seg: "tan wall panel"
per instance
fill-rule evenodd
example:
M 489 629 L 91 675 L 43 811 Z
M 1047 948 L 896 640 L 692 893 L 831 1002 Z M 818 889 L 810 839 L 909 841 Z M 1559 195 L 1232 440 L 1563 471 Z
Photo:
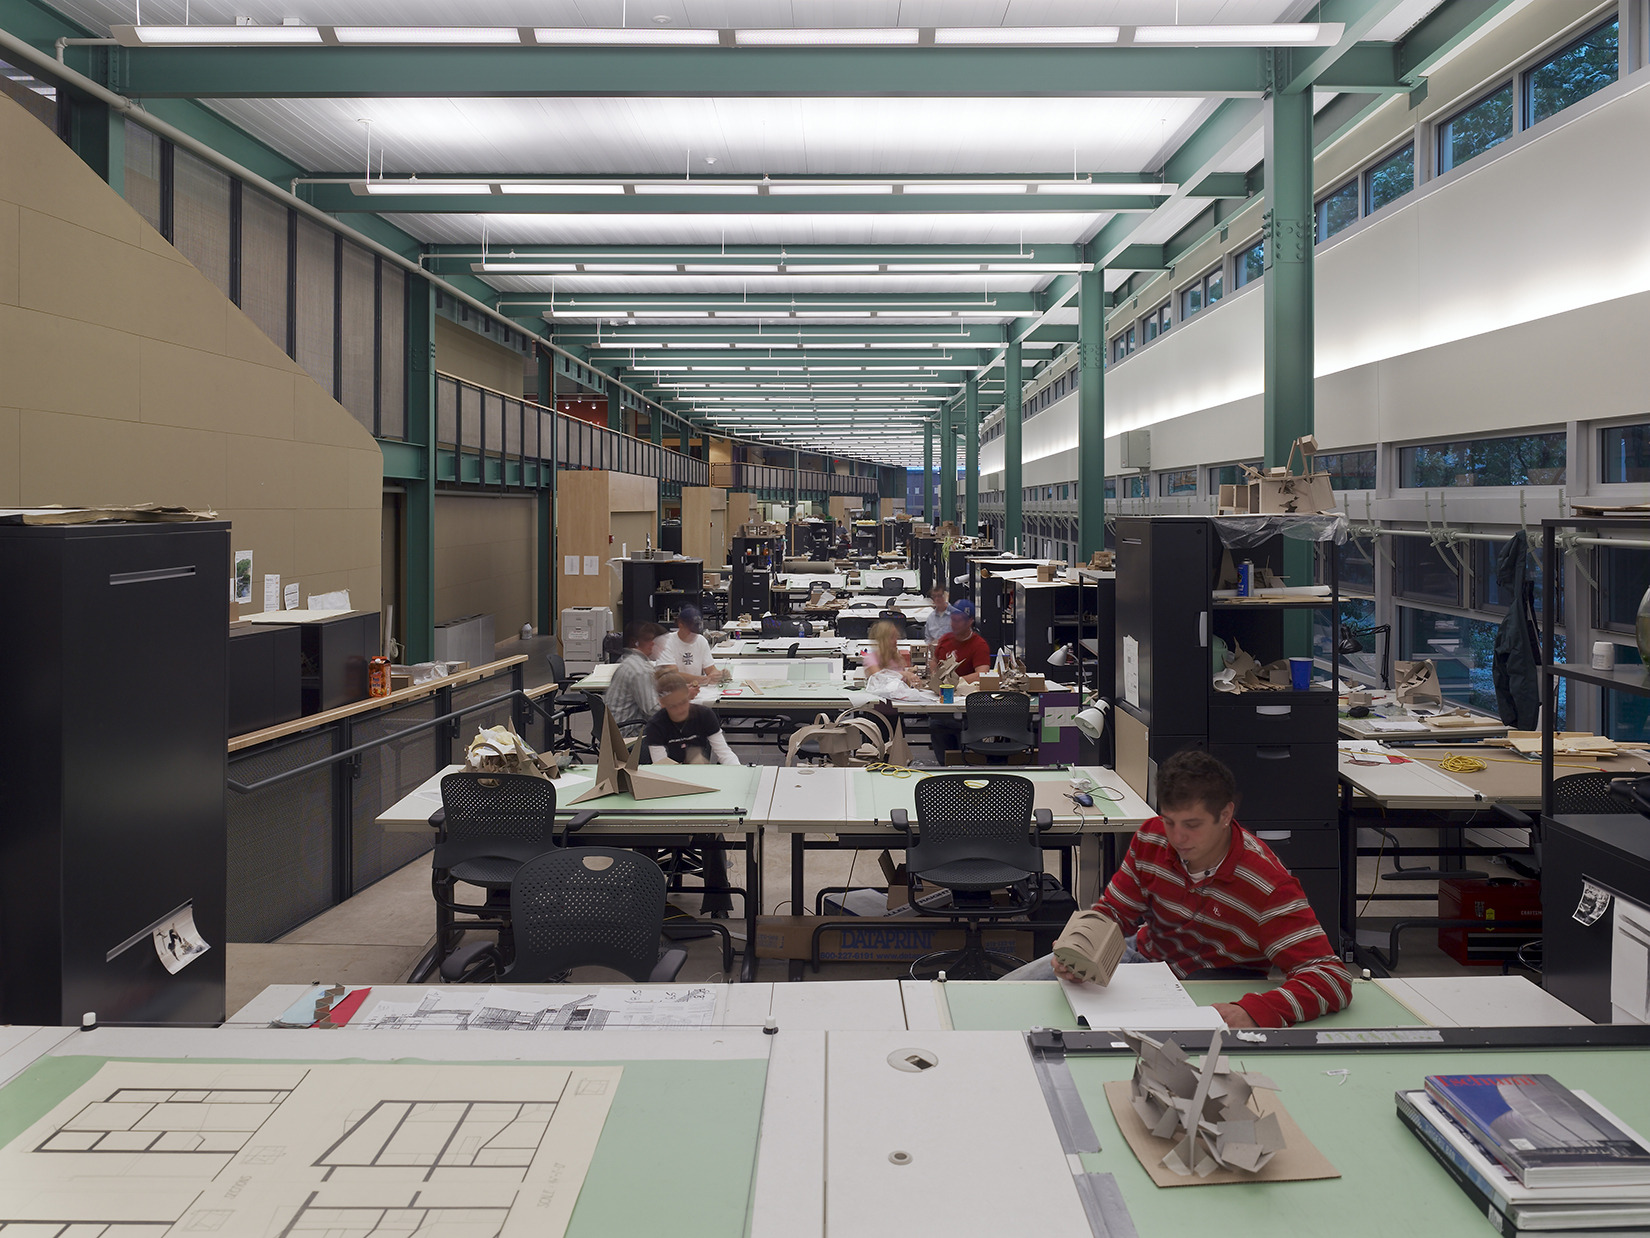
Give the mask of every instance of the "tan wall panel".
M 0 343 L 0 365 L 8 407 L 0 411 L 0 502 L 25 505 L 157 502 L 212 509 L 233 524 L 233 548 L 254 553 L 254 599 L 240 614 L 262 608 L 262 576 L 275 572 L 304 595 L 349 587 L 357 605 L 378 605 L 382 457 L 372 437 L 58 139 L 8 98 L 0 100 L 0 304 Z
M 524 368 L 522 354 L 490 341 L 470 330 L 438 315 L 435 320 L 435 357 L 437 370 L 493 390 L 519 397 L 524 392 Z
M 605 562 L 609 555 L 609 474 L 602 471 L 566 470 L 557 474 L 556 560 L 558 609 L 583 606 L 611 605 L 611 593 L 606 577 L 608 573 Z M 583 575 L 583 558 L 588 555 L 596 555 L 601 568 L 597 576 Z M 567 556 L 577 556 L 580 573 L 569 576 L 562 571 Z
M 438 622 L 478 613 L 494 615 L 496 638 L 502 641 L 532 619 L 535 596 L 536 499 L 530 496 L 501 497 L 439 494 L 435 506 L 435 615 Z
M 714 487 L 684 487 L 682 493 L 682 513 L 683 553 L 687 558 L 700 558 L 707 567 L 713 569 L 727 561 L 727 491 Z
M 650 512 L 655 516 L 654 538 L 657 539 L 658 484 L 657 479 L 634 474 L 620 473 L 609 473 L 610 482 L 608 506 L 610 511 Z

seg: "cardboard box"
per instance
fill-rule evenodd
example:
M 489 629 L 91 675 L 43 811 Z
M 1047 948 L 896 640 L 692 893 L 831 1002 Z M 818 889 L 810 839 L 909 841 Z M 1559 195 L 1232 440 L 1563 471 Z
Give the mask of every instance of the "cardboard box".
M 820 959 L 826 962 L 909 962 L 931 952 L 961 949 L 964 936 L 963 929 L 950 927 L 943 920 L 911 916 L 886 918 L 843 916 L 758 916 L 755 947 L 757 958 L 800 960 L 811 959 L 813 932 L 821 925 L 836 926 L 820 935 Z M 985 948 L 1029 959 L 1034 942 L 1031 930 L 986 926 L 983 931 Z

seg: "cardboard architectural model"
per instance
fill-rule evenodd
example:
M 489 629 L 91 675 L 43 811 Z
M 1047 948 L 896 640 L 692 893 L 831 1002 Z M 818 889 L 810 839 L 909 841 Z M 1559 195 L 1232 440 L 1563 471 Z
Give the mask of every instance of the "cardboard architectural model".
M 1139 1056 L 1130 1089 L 1133 1108 L 1152 1136 L 1177 1141 L 1161 1163 L 1177 1175 L 1205 1177 L 1218 1169 L 1257 1173 L 1287 1146 L 1276 1112 L 1262 1114 L 1251 1100 L 1257 1090 L 1276 1092 L 1279 1086 L 1264 1074 L 1232 1070 L 1228 1059 L 1220 1054 L 1221 1034 L 1215 1031 L 1200 1067 L 1194 1068 L 1183 1051 L 1174 1041 L 1160 1042 L 1143 1035 L 1124 1033 L 1124 1038 Z
M 608 795 L 627 793 L 637 800 L 674 796 L 709 793 L 714 787 L 681 780 L 648 770 L 638 769 L 641 740 L 633 746 L 626 743 L 611 712 L 606 712 L 604 728 L 595 784 L 572 801 L 576 803 Z
M 1126 943 L 1122 931 L 1114 920 L 1098 911 L 1083 909 L 1073 914 L 1053 947 L 1053 956 L 1082 981 L 1107 986 L 1123 956 Z

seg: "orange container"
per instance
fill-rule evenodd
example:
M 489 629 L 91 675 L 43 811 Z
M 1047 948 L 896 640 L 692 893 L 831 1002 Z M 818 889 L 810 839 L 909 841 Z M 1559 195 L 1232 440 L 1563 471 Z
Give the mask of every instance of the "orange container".
M 391 691 L 391 664 L 389 658 L 378 656 L 369 660 L 369 695 L 375 698 L 388 696 Z

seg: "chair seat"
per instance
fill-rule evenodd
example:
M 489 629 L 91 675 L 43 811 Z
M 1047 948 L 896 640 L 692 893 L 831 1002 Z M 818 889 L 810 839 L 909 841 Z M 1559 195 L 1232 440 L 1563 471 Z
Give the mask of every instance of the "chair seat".
M 964 750 L 989 754 L 1008 753 L 1022 751 L 1031 746 L 1031 740 L 1029 736 L 1022 739 L 1002 737 L 983 737 L 971 738 L 965 737 L 959 742 Z
M 482 857 L 464 861 L 453 866 L 448 870 L 453 878 L 468 884 L 493 889 L 509 887 L 522 862 L 500 857 Z
M 576 710 L 589 707 L 589 696 L 583 692 L 565 692 L 558 695 L 555 702 L 558 707 L 570 710 Z
M 923 882 L 959 891 L 977 891 L 997 889 L 1012 885 L 1034 875 L 1026 869 L 995 860 L 983 858 L 963 858 L 939 864 L 932 867 L 912 870 Z

